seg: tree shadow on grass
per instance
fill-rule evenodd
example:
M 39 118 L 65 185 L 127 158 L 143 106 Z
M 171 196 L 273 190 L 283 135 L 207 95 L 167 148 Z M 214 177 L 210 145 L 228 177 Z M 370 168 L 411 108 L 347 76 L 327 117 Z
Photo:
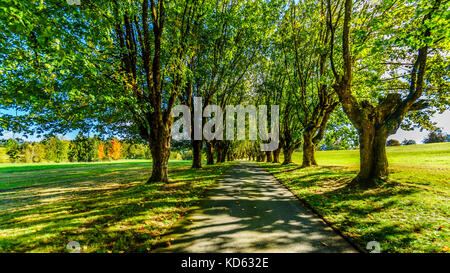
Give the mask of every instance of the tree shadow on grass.
M 3 213 L 0 218 L 0 252 L 64 252 L 68 241 L 78 241 L 82 247 L 82 251 L 91 252 L 124 251 L 128 252 L 143 251 L 173 224 L 198 198 L 205 188 L 217 178 L 226 166 L 202 171 L 202 181 L 186 181 L 193 175 L 188 165 L 179 164 L 170 165 L 169 173 L 176 176 L 179 181 L 174 184 L 157 183 L 146 185 L 145 181 L 150 174 L 150 167 L 135 167 L 126 171 L 115 171 L 93 176 L 87 175 L 84 180 L 63 182 L 56 184 L 44 184 L 36 187 L 19 189 L 13 191 L 0 193 L 0 208 Z M 35 174 L 45 176 L 45 171 Z
M 303 199 L 339 229 L 353 238 L 364 248 L 366 243 L 372 240 L 380 242 L 384 251 L 401 251 L 401 249 L 413 249 L 417 239 L 417 231 L 425 228 L 426 222 L 413 222 L 416 215 L 410 205 L 416 203 L 415 199 L 423 190 L 417 187 L 401 184 L 394 181 L 387 182 L 375 188 L 365 189 L 354 187 L 350 182 L 356 171 L 349 170 L 343 171 L 338 168 L 331 168 L 327 167 L 316 169 L 311 173 L 304 173 L 309 170 L 300 170 L 296 172 L 292 172 L 287 176 L 282 176 L 283 171 L 279 170 L 282 181 L 301 195 Z M 408 217 L 408 222 L 404 221 L 403 217 Z

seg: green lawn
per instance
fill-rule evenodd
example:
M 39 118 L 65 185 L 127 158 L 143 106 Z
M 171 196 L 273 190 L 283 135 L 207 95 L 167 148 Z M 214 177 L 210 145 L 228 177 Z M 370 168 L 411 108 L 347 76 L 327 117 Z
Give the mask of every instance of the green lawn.
M 140 161 L 134 162 L 125 162 L 86 164 L 28 164 L 0 166 L 0 252 L 65 252 L 68 241 L 76 241 L 80 243 L 82 252 L 119 252 L 150 251 L 164 233 L 181 217 L 194 207 L 206 189 L 214 184 L 230 163 L 223 164 L 194 171 L 190 169 L 191 161 L 174 161 L 169 164 L 170 178 L 175 180 L 169 184 L 157 183 L 146 186 L 145 182 L 151 171 L 151 162 Z
M 285 166 L 267 163 L 262 164 L 279 179 L 313 207 L 338 229 L 355 240 L 362 248 L 366 247 L 367 242 L 374 240 L 380 242 L 382 251 L 387 252 L 449 252 L 450 241 L 450 142 L 441 144 L 433 144 L 393 147 L 388 147 L 388 157 L 390 165 L 391 181 L 380 187 L 366 190 L 352 188 L 348 186 L 350 179 L 356 175 L 359 167 L 358 151 L 333 151 L 317 152 L 317 160 L 321 167 L 302 168 L 296 164 Z M 296 153 L 294 157 L 294 163 L 301 164 L 302 153 Z

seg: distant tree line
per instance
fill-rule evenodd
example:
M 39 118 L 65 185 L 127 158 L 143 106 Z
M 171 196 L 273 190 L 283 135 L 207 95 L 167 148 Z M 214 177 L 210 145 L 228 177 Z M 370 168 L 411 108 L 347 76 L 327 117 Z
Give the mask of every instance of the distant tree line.
M 39 142 L 26 142 L 20 139 L 15 139 L 11 138 L 7 140 L 2 140 L 0 147 L 3 146 L 10 162 L 36 163 L 43 162 L 86 162 L 105 161 L 123 159 L 151 159 L 151 154 L 148 144 L 130 141 L 120 141 L 115 138 L 102 140 L 99 136 L 87 137 L 80 134 L 73 140 L 65 140 L 53 135 L 45 138 Z
M 426 144 L 431 143 L 450 142 L 450 135 L 443 133 L 441 129 L 437 129 L 430 132 L 427 136 L 422 142 Z M 390 146 L 411 145 L 415 145 L 417 141 L 404 139 L 401 143 L 397 140 L 395 139 L 391 139 L 386 142 L 386 146 Z

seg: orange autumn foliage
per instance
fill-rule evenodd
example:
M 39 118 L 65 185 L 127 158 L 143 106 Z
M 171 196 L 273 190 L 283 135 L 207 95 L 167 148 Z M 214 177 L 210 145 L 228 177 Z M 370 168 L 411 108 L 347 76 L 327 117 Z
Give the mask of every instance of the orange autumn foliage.
M 103 159 L 105 157 L 104 146 L 106 146 L 102 143 L 100 143 L 98 149 L 98 157 L 99 159 Z
M 123 149 L 122 145 L 120 143 L 117 139 L 113 138 L 111 141 L 111 147 L 108 147 L 108 152 L 109 156 L 115 160 L 119 159 L 121 157 L 121 153 Z

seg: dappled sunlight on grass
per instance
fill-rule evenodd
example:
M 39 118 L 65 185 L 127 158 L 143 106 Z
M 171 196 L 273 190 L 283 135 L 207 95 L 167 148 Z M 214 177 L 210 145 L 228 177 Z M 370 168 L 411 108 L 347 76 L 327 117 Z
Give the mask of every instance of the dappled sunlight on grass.
M 338 229 L 355 240 L 364 249 L 369 241 L 379 241 L 383 252 L 441 252 L 446 251 L 450 240 L 450 210 L 449 206 L 450 188 L 448 182 L 449 171 L 427 177 L 418 175 L 417 171 L 411 174 L 411 181 L 406 181 L 399 175 L 395 175 L 395 171 L 405 174 L 407 170 L 394 168 L 393 180 L 376 188 L 368 189 L 355 188 L 350 186 L 351 178 L 357 174 L 357 169 L 350 167 L 331 166 L 303 168 L 293 165 L 286 165 L 263 163 L 262 165 L 321 214 Z M 446 176 L 447 180 L 436 179 L 439 175 Z M 427 181 L 426 187 L 419 181 Z
M 32 171 L 8 173 L 7 177 L 2 176 L 0 184 L 8 183 L 8 179 L 12 177 L 16 184 L 11 185 L 12 189 L 0 190 L 0 210 L 2 214 L 0 218 L 0 252 L 65 252 L 66 244 L 71 241 L 77 241 L 81 244 L 82 252 L 118 252 L 149 251 L 162 235 L 200 199 L 205 189 L 218 179 L 229 164 L 223 164 L 196 171 L 190 170 L 190 162 L 170 163 L 169 175 L 175 182 L 167 184 L 162 183 L 144 184 L 151 171 L 147 164 L 127 162 L 122 165 L 117 163 L 109 167 L 101 164 L 87 167 L 74 166 L 74 168 L 58 169 L 57 173 L 49 172 L 49 169 L 36 169 Z M 27 188 L 25 181 L 31 176 L 39 177 L 40 183 Z M 58 180 L 56 176 L 67 177 L 75 174 L 80 176 L 75 179 Z M 16 185 L 25 185 L 25 188 L 16 188 Z

